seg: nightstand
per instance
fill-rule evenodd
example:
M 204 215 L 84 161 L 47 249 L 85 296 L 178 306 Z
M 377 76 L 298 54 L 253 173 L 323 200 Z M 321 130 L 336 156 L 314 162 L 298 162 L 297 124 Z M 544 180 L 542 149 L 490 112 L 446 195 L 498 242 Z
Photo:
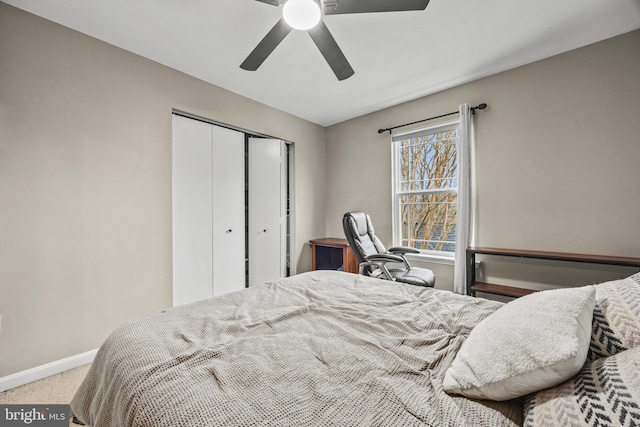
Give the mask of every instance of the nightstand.
M 310 241 L 312 248 L 312 270 L 339 270 L 357 274 L 359 269 L 357 260 L 346 239 L 336 238 L 323 238 Z

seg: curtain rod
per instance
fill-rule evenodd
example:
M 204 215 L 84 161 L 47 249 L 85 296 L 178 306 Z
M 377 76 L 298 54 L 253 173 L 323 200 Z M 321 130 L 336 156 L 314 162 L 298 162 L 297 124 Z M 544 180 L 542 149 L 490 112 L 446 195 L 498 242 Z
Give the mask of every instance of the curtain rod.
M 459 111 L 452 112 L 420 120 L 413 122 L 400 125 L 384 129 L 379 129 L 377 133 L 381 134 L 387 131 L 391 134 L 394 129 L 414 124 L 435 119 L 451 115 L 458 114 Z M 487 103 L 482 103 L 474 107 L 471 107 L 472 114 L 475 114 L 475 110 L 480 109 L 478 110 L 482 110 L 487 107 Z

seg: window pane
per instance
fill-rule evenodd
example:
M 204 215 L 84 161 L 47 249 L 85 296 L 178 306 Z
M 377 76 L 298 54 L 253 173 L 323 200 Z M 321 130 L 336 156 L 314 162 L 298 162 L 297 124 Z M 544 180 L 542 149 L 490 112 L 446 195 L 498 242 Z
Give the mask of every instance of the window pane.
M 400 192 L 410 191 L 431 190 L 445 188 L 457 188 L 457 152 L 458 132 L 457 128 L 401 141 L 399 145 L 399 174 Z
M 451 252 L 455 252 L 455 236 L 457 205 L 457 193 L 445 193 L 435 194 L 400 195 L 401 245 L 418 249 Z

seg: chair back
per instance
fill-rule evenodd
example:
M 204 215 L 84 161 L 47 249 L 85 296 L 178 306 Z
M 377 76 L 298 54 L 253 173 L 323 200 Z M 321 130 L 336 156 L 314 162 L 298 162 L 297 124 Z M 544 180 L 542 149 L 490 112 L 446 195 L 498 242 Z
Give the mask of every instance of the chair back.
M 363 212 L 349 212 L 343 215 L 343 227 L 345 236 L 355 255 L 359 263 L 368 261 L 368 257 L 375 254 L 383 254 L 387 252 L 381 241 L 377 238 L 369 216 Z

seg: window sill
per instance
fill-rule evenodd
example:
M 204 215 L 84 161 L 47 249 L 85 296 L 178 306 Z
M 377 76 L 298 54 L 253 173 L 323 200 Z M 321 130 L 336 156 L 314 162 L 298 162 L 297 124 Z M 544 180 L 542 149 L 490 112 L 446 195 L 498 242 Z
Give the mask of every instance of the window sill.
M 453 254 L 449 256 L 445 255 L 434 254 L 426 253 L 422 253 L 418 254 L 406 254 L 406 258 L 410 261 L 413 260 L 421 262 L 428 262 L 449 265 L 454 265 L 455 261 L 455 257 Z

